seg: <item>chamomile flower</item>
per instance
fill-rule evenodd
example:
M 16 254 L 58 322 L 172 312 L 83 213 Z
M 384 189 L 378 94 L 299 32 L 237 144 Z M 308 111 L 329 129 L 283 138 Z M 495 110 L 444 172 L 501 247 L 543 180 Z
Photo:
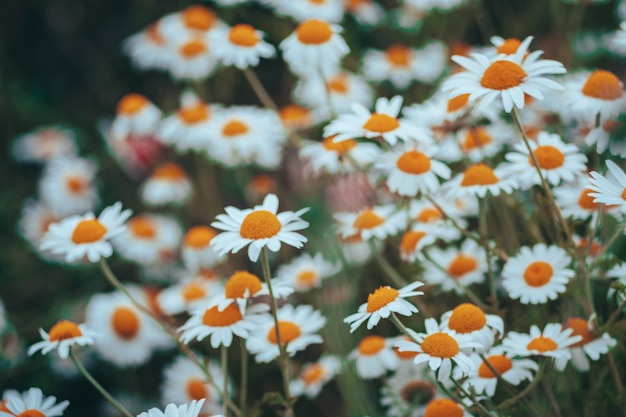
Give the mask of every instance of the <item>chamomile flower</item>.
M 151 102 L 144 96 L 136 93 L 132 93 L 124 96 L 117 104 L 117 114 L 111 125 L 111 135 L 114 140 L 123 140 L 130 134 L 144 135 L 152 133 L 156 128 L 161 118 L 161 111 Z
M 372 0 L 343 0 L 347 12 L 350 13 L 359 24 L 365 26 L 374 26 L 379 24 L 385 17 L 385 11 L 379 4 Z
M 584 220 L 599 212 L 600 208 L 600 204 L 593 201 L 595 199 L 590 194 L 594 192 L 588 188 L 589 182 L 589 177 L 581 177 L 579 181 L 564 184 L 560 187 L 556 187 L 553 191 L 556 200 L 564 218 L 571 217 L 578 220 Z
M 122 48 L 125 54 L 129 56 L 134 66 L 141 70 L 155 69 L 162 70 L 167 69 L 170 54 L 168 41 L 160 29 L 159 21 L 151 24 L 144 29 L 130 36 L 123 41 Z
M 519 187 L 518 182 L 512 177 L 505 175 L 507 174 L 502 167 L 493 169 L 483 163 L 478 163 L 466 168 L 463 172 L 444 184 L 442 188 L 446 191 L 446 196 L 457 198 L 470 196 L 485 197 L 487 193 L 496 196 L 501 193 L 510 194 L 515 189 Z
M 459 238 L 461 234 L 459 230 L 444 216 L 444 212 L 462 228 L 466 227 L 466 222 L 462 217 L 455 213 L 455 208 L 453 202 L 444 199 L 440 199 L 435 204 L 425 199 L 415 199 L 410 202 L 408 213 L 410 222 L 419 229 L 428 228 L 429 232 L 441 239 L 447 241 L 455 240 Z
M 423 417 L 446 417 L 450 416 L 469 417 L 473 416 L 467 412 L 461 403 L 455 401 L 447 398 L 436 398 L 429 402 L 425 407 Z
M 590 130 L 585 139 L 585 143 L 590 146 L 596 145 L 595 146 L 598 153 L 602 153 L 608 149 L 611 154 L 622 158 L 626 158 L 626 142 L 623 138 L 622 132 L 624 131 L 624 122 L 620 119 L 608 119 L 601 124 L 601 125 Z
M 140 195 L 145 204 L 151 206 L 181 205 L 188 201 L 192 194 L 193 189 L 190 178 L 184 169 L 179 165 L 171 162 L 167 162 L 161 164 L 154 169 L 149 176 L 141 186 Z
M 414 141 L 427 144 L 432 141 L 432 136 L 429 131 L 413 124 L 407 120 L 398 118 L 403 100 L 402 96 L 396 96 L 391 99 L 381 97 L 376 101 L 374 113 L 358 103 L 352 104 L 352 113 L 345 113 L 339 116 L 324 128 L 324 136 L 336 135 L 336 141 L 362 137 L 369 138 L 381 138 L 391 145 L 396 144 L 399 140 L 408 141 Z
M 198 417 L 202 409 L 205 400 L 203 399 L 198 401 L 194 400 L 187 404 L 177 406 L 172 403 L 168 404 L 163 411 L 155 407 L 148 410 L 137 415 L 137 417 Z
M 573 329 L 569 328 L 565 329 L 558 323 L 548 323 L 542 331 L 536 325 L 532 325 L 529 334 L 525 334 L 516 332 L 509 332 L 502 342 L 502 346 L 505 348 L 509 355 L 518 355 L 523 357 L 536 355 L 554 358 L 557 371 L 562 371 L 572 356 L 568 348 L 582 340 L 582 336 L 577 335 L 573 335 Z
M 338 374 L 341 370 L 341 363 L 338 357 L 331 355 L 326 355 L 321 357 L 318 361 L 304 365 L 299 375 L 290 382 L 290 389 L 293 396 L 300 396 L 304 395 L 312 399 L 316 397 L 324 386 Z
M 163 35 L 171 43 L 178 43 L 190 36 L 205 37 L 213 30 L 225 28 L 225 26 L 211 9 L 200 5 L 192 5 L 187 7 L 179 12 L 169 14 L 161 18 L 159 22 L 160 30 Z
M 410 316 L 418 311 L 417 307 L 404 299 L 413 296 L 423 295 L 423 291 L 416 291 L 416 289 L 422 286 L 422 282 L 416 281 L 398 290 L 388 286 L 381 286 L 373 292 L 368 295 L 367 302 L 359 306 L 358 312 L 349 316 L 344 319 L 345 323 L 350 324 L 350 333 L 354 332 L 360 325 L 366 321 L 368 330 L 377 325 L 381 318 L 388 318 L 393 312 L 405 316 Z
M 41 198 L 59 215 L 67 216 L 94 210 L 100 201 L 94 182 L 96 174 L 96 164 L 91 159 L 77 158 L 56 158 L 47 165 L 39 184 Z
M 399 246 L 400 258 L 408 262 L 424 261 L 424 256 L 423 252 L 424 248 L 432 244 L 437 240 L 438 235 L 432 231 L 436 228 L 422 225 L 414 225 L 402 235 Z
M 599 69 L 592 72 L 586 72 L 574 75 L 564 83 L 565 89 L 559 100 L 562 104 L 562 108 L 566 108 L 569 113 L 575 117 L 595 122 L 597 116 L 602 121 L 615 116 L 623 112 L 626 108 L 626 98 L 622 81 L 613 73 L 609 71 Z
M 299 151 L 299 156 L 303 159 L 309 161 L 314 171 L 318 174 L 325 172 L 329 174 L 334 174 L 352 172 L 360 168 L 366 167 L 375 161 L 379 153 L 379 149 L 376 145 L 369 143 L 362 143 L 352 139 L 340 141 L 335 141 L 335 135 L 324 138 L 322 142 L 305 141 L 302 147 Z
M 44 202 L 30 199 L 27 199 L 24 203 L 21 212 L 20 218 L 18 222 L 18 230 L 22 237 L 27 240 L 43 259 L 60 261 L 64 257 L 60 255 L 54 255 L 47 250 L 43 250 L 39 248 L 41 239 L 47 231 L 50 224 L 61 222 L 62 218 Z
M 349 52 L 349 47 L 340 35 L 342 28 L 321 19 L 307 17 L 296 29 L 296 30 L 279 44 L 284 58 L 292 72 L 301 77 L 322 76 L 328 79 L 335 74 L 339 68 L 341 58 Z M 285 2 L 290 4 L 296 2 Z
M 210 38 L 212 42 L 214 56 L 224 65 L 233 65 L 241 70 L 259 65 L 260 58 L 272 58 L 275 54 L 275 48 L 270 44 L 263 40 L 264 33 L 247 24 L 237 24 L 226 30 L 216 30 L 211 33 Z
M 386 379 L 383 386 L 380 391 L 380 402 L 383 407 L 388 407 L 385 415 L 392 417 L 423 417 L 426 405 L 436 399 L 442 397 L 437 384 L 424 376 L 424 367 L 415 365 L 411 363 L 403 367 L 399 367 L 397 372 L 392 376 Z
M 183 261 L 187 269 L 191 271 L 197 271 L 203 268 L 210 268 L 224 261 L 225 257 L 217 253 L 210 243 L 217 234 L 215 230 L 208 226 L 202 225 L 197 225 L 188 229 L 183 239 L 181 249 L 181 253 Z
M 279 356 L 279 341 L 284 347 L 286 353 L 290 356 L 312 344 L 321 343 L 324 339 L 317 333 L 324 325 L 326 320 L 319 311 L 315 310 L 309 305 L 300 305 L 296 307 L 288 304 L 277 310 L 278 328 L 274 322 L 274 318 L 268 314 L 263 316 L 263 320 L 259 322 L 255 330 L 246 338 L 246 347 L 248 351 L 255 355 L 255 360 L 260 363 L 269 362 Z
M 217 305 L 219 311 L 222 311 L 230 305 L 236 303 L 241 312 L 245 314 L 247 304 L 250 299 L 257 296 L 270 294 L 267 283 L 262 282 L 258 276 L 246 271 L 236 271 L 225 281 L 223 293 L 219 295 L 212 300 L 212 304 Z M 273 296 L 276 298 L 285 298 L 293 293 L 293 288 L 285 283 L 272 279 Z
M 206 78 L 214 71 L 218 64 L 218 61 L 214 53 L 208 37 L 202 36 L 192 35 L 170 49 L 170 55 L 168 65 L 169 72 L 175 79 L 182 80 L 201 80 Z
M 572 357 L 572 363 L 575 368 L 582 371 L 588 371 L 590 367 L 589 359 L 597 362 L 601 355 L 605 354 L 613 347 L 617 346 L 617 340 L 613 338 L 605 332 L 600 336 L 595 335 L 592 331 L 592 326 L 590 321 L 577 317 L 573 317 L 568 319 L 564 325 L 565 329 L 573 329 L 572 336 L 580 336 L 582 339 L 569 347 Z
M 511 142 L 516 137 L 515 132 L 512 128 L 502 122 L 497 122 L 492 124 L 483 126 L 473 126 L 459 130 L 456 135 L 457 142 L 462 154 L 467 156 L 473 162 L 479 162 L 488 157 L 494 156 L 497 152 L 501 151 L 504 145 Z
M 602 176 L 599 172 L 591 171 L 590 188 L 593 192 L 588 195 L 594 198 L 594 202 L 609 205 L 617 205 L 622 214 L 626 214 L 626 175 L 622 169 L 615 163 L 608 159 L 606 163 L 609 173 L 607 177 Z
M 292 288 L 297 292 L 305 292 L 314 288 L 318 288 L 322 285 L 322 281 L 334 275 L 340 271 L 341 267 L 338 263 L 333 263 L 325 259 L 320 252 L 312 256 L 308 253 L 304 253 L 287 264 L 281 265 L 276 272 L 277 276 L 277 281 Z
M 52 417 L 61 416 L 70 403 L 66 400 L 58 403 L 56 397 L 52 396 L 44 396 L 43 392 L 38 388 L 31 388 L 24 392 L 20 393 L 13 391 L 5 392 L 6 396 L 0 408 L 0 417 L 31 416 L 35 416 Z
M 363 209 L 355 213 L 344 212 L 336 213 L 334 216 L 339 223 L 339 235 L 345 238 L 359 233 L 364 240 L 368 240 L 373 238 L 384 239 L 388 236 L 395 234 L 406 226 L 406 217 L 404 213 L 397 210 L 396 206 L 392 204 L 387 204 Z
M 122 210 L 122 202 L 118 202 L 113 205 L 105 208 L 97 218 L 91 213 L 72 216 L 64 219 L 60 222 L 51 224 L 41 240 L 40 246 L 41 250 L 48 250 L 52 253 L 65 255 L 66 262 L 71 262 L 82 259 L 85 255 L 90 262 L 96 262 L 102 257 L 108 257 L 112 255 L 114 249 L 108 239 L 124 232 L 125 222 L 131 214 L 130 210 Z
M 158 137 L 163 143 L 174 145 L 176 149 L 182 152 L 195 149 L 201 149 L 206 145 L 206 141 L 213 133 L 212 114 L 215 109 L 219 109 L 219 106 L 215 106 L 205 103 L 193 94 L 186 92 L 181 97 L 181 107 L 173 114 L 166 117 L 162 122 L 157 132 Z
M 69 355 L 70 350 L 73 345 L 86 346 L 93 344 L 98 334 L 86 328 L 84 324 L 79 325 L 68 320 L 62 320 L 58 322 L 47 332 L 40 328 L 39 331 L 43 341 L 34 344 L 28 350 L 28 356 L 32 355 L 39 350 L 44 355 L 55 349 L 58 350 L 58 354 L 61 359 L 66 359 Z
M 493 49 L 494 55 L 501 55 L 499 54 L 507 55 L 511 55 L 515 54 L 521 44 L 520 40 L 516 38 L 503 38 L 499 36 L 493 36 L 489 39 L 494 48 Z
M 368 241 L 363 238 L 359 232 L 350 236 L 343 237 L 339 234 L 337 237 L 341 252 L 347 263 L 351 264 L 360 265 L 366 263 L 376 251 L 381 251 L 384 242 L 378 240 Z
M 483 310 L 474 304 L 468 303 L 461 303 L 453 309 L 443 314 L 441 318 L 441 327 L 446 328 L 462 335 L 469 335 L 473 340 L 482 346 L 476 350 L 483 352 L 490 348 L 494 342 L 496 332 L 503 336 L 504 332 L 504 324 L 502 318 L 496 315 L 490 314 L 485 314 Z
M 542 90 L 547 89 L 563 90 L 562 85 L 542 76 L 552 74 L 562 74 L 567 72 L 561 63 L 553 60 L 540 60 L 543 51 L 535 51 L 528 54 L 528 47 L 533 38 L 529 36 L 520 45 L 515 53 L 511 55 L 499 55 L 492 59 L 477 53 L 471 54 L 471 58 L 455 55 L 452 60 L 466 69 L 451 76 L 443 85 L 443 91 L 449 91 L 450 96 L 457 96 L 463 94 L 470 94 L 469 98 L 470 102 L 478 101 L 478 108 L 484 108 L 488 106 L 495 100 L 499 98 L 505 111 L 510 113 L 514 106 L 520 109 L 524 107 L 524 98 L 525 94 L 540 100 L 544 98 Z
M 201 275 L 190 277 L 175 285 L 162 290 L 157 297 L 157 301 L 158 305 L 163 312 L 168 315 L 174 315 L 192 311 L 208 302 L 223 291 L 223 286 L 216 278 L 208 278 Z
M 116 250 L 125 258 L 144 265 L 166 264 L 176 259 L 178 250 L 182 235 L 181 225 L 174 219 L 167 216 L 151 214 L 142 214 L 131 217 L 127 222 L 125 231 L 113 238 L 112 242 Z
M 355 349 L 349 354 L 349 358 L 355 361 L 357 374 L 364 379 L 373 379 L 385 375 L 388 370 L 395 370 L 398 365 L 398 359 L 392 347 L 392 342 L 389 341 L 378 335 L 370 335 L 363 338 Z
M 573 270 L 569 269 L 572 260 L 565 250 L 556 246 L 549 246 L 541 243 L 531 247 L 522 247 L 519 254 L 508 259 L 502 270 L 502 285 L 507 290 L 509 297 L 520 300 L 523 304 L 536 304 L 545 303 L 549 300 L 555 300 L 559 294 L 565 292 L 566 285 L 575 274 Z
M 75 157 L 78 153 L 78 148 L 76 142 L 76 134 L 70 129 L 57 126 L 51 126 L 47 127 L 43 127 L 21 135 L 16 138 L 12 146 L 11 151 L 12 155 L 17 162 L 29 162 L 40 163 L 47 162 L 58 157 L 64 157 L 68 158 Z
M 248 255 L 251 261 L 256 262 L 263 248 L 276 252 L 280 249 L 282 242 L 300 249 L 308 239 L 295 231 L 304 229 L 308 227 L 308 222 L 301 220 L 300 216 L 308 211 L 308 208 L 301 209 L 296 212 L 288 211 L 277 214 L 279 201 L 275 194 L 270 194 L 265 197 L 262 204 L 256 206 L 252 209 L 240 209 L 230 206 L 225 209 L 226 213 L 218 215 L 215 222 L 211 224 L 214 228 L 225 231 L 212 239 L 210 245 L 221 255 L 228 253 L 238 253 L 243 247 L 248 246 Z
M 319 121 L 309 108 L 295 104 L 289 104 L 279 109 L 279 116 L 284 127 L 288 130 L 295 130 L 295 131 L 308 129 Z
M 337 0 L 298 0 L 294 1 L 290 0 L 270 0 L 278 15 L 285 15 L 290 17 L 297 21 L 304 21 L 313 18 L 322 19 L 336 24 L 342 20 L 344 13 L 344 9 L 341 1 Z
M 418 352 L 414 359 L 415 364 L 427 363 L 430 369 L 437 372 L 437 380 L 442 382 L 448 380 L 451 374 L 453 362 L 457 365 L 460 373 L 467 376 L 475 367 L 474 362 L 462 351 L 482 346 L 474 341 L 470 335 L 458 334 L 451 330 L 447 329 L 440 329 L 435 319 L 431 318 L 425 320 L 426 333 L 415 333 L 414 338 L 416 342 L 402 341 L 397 342 L 397 346 L 400 351 L 405 351 Z

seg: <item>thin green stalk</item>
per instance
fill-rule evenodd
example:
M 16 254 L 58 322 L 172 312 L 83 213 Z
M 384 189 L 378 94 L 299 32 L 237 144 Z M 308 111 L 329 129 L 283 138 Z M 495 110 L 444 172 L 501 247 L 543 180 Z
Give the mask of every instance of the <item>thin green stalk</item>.
M 495 277 L 491 260 L 491 252 L 488 240 L 487 209 L 487 202 L 486 197 L 482 198 L 479 198 L 479 229 L 480 243 L 484 250 L 486 259 L 491 302 L 493 310 L 498 314 L 499 310 L 495 278 Z
M 246 348 L 244 339 L 240 339 L 241 361 L 241 370 L 240 393 L 240 401 L 241 417 L 245 417 L 247 412 L 247 396 L 248 374 L 248 352 Z
M 222 344 L 221 349 L 221 360 L 223 379 L 223 388 L 222 392 L 223 402 L 223 417 L 228 417 L 228 405 L 229 401 L 228 394 L 228 347 Z
M 623 383 L 617 366 L 613 357 L 612 352 L 607 352 L 607 359 L 615 387 L 617 392 L 620 397 L 623 391 Z
M 543 375 L 544 368 L 546 363 L 542 363 L 538 371 L 535 375 L 535 377 L 527 387 L 518 394 L 516 396 L 512 397 L 493 407 L 494 410 L 505 409 L 511 406 L 524 397 L 533 390 L 535 386 L 539 383 Z
M 278 107 L 271 97 L 254 71 L 249 68 L 245 68 L 243 72 L 248 82 L 261 102 L 266 108 L 278 111 Z
M 419 341 L 416 340 L 414 336 L 404 324 L 402 323 L 394 312 L 391 312 L 390 317 L 391 320 L 394 325 L 405 335 L 414 342 L 419 344 Z

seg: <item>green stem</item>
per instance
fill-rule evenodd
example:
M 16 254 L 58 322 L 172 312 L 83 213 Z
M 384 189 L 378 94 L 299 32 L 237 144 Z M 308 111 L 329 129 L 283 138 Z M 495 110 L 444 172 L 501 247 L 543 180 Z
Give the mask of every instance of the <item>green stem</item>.
M 489 247 L 488 237 L 487 212 L 487 202 L 486 197 L 482 198 L 479 198 L 479 233 L 481 244 L 484 250 L 487 264 L 487 268 L 489 285 L 491 301 L 493 310 L 497 313 L 499 312 L 496 284 L 491 259 L 491 251 Z
M 245 417 L 247 409 L 247 395 L 248 373 L 248 352 L 246 348 L 244 339 L 240 339 L 241 359 L 241 370 L 240 393 L 240 399 L 241 417 Z
M 545 363 L 542 363 L 538 371 L 535 375 L 535 377 L 527 387 L 514 397 L 510 398 L 495 406 L 492 408 L 495 410 L 508 408 L 514 404 L 519 400 L 525 397 L 540 381 L 542 377 Z
M 248 82 L 261 102 L 266 108 L 278 111 L 278 107 L 271 97 L 254 71 L 249 68 L 245 68 L 243 72 Z
M 223 379 L 223 388 L 222 392 L 223 402 L 223 417 L 228 417 L 228 405 L 229 401 L 228 394 L 228 347 L 222 344 L 221 349 L 221 360 Z
M 419 345 L 419 341 L 416 340 L 413 335 L 403 323 L 402 323 L 394 312 L 391 312 L 390 317 L 391 320 L 394 325 L 405 335 L 411 340 Z

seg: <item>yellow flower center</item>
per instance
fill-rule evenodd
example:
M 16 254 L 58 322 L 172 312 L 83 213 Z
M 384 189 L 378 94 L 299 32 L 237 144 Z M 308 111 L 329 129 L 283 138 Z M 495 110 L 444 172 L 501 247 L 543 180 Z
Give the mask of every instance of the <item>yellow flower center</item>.
M 403 66 L 405 67 L 409 65 L 412 55 L 411 49 L 403 45 L 394 45 L 386 49 L 385 54 L 389 62 L 396 66 Z
M 558 348 L 558 344 L 550 338 L 545 337 L 543 336 L 539 336 L 527 344 L 527 350 L 535 350 L 543 353 L 545 352 L 552 351 Z
M 429 157 L 423 153 L 416 150 L 412 150 L 404 153 L 400 156 L 396 162 L 397 168 L 403 172 L 415 175 L 419 175 L 430 171 L 431 165 L 431 161 Z
M 535 287 L 541 287 L 550 281 L 553 275 L 553 270 L 552 266 L 548 263 L 543 261 L 536 261 L 528 265 L 523 274 L 524 281 L 530 286 Z
M 140 326 L 139 318 L 135 311 L 126 307 L 117 307 L 114 311 L 111 317 L 111 324 L 114 331 L 121 339 L 129 340 L 135 337 L 139 330 Z
M 582 89 L 582 93 L 587 96 L 607 101 L 616 100 L 622 97 L 623 95 L 622 83 L 616 75 L 611 72 L 603 70 L 596 70 L 589 76 Z
M 468 100 L 470 95 L 469 93 L 467 94 L 462 94 L 453 98 L 448 101 L 447 106 L 447 112 L 453 112 L 458 110 L 464 107 L 468 102 Z
M 431 401 L 426 407 L 424 411 L 423 417 L 462 417 L 464 414 L 463 408 L 454 401 L 446 398 L 439 398 Z
M 66 183 L 67 187 L 71 194 L 79 194 L 83 192 L 87 187 L 87 183 L 83 178 L 76 176 L 71 176 L 66 179 Z
M 521 44 L 521 41 L 515 38 L 507 38 L 501 45 L 496 48 L 497 53 L 500 54 L 504 54 L 508 55 L 515 54 Z
M 190 125 L 199 123 L 208 119 L 209 117 L 209 113 L 207 107 L 205 103 L 200 102 L 195 104 L 182 108 L 178 110 L 178 115 L 182 120 L 186 124 Z
M 304 107 L 293 104 L 282 107 L 279 112 L 279 116 L 285 125 L 290 128 L 294 128 L 301 125 L 308 125 L 311 121 L 311 117 L 310 110 Z
M 234 136 L 240 135 L 244 134 L 248 132 L 248 126 L 244 123 L 238 120 L 232 120 L 223 126 L 222 130 L 222 134 L 227 137 L 230 138 Z
M 319 364 L 311 364 L 305 368 L 300 377 L 306 385 L 310 385 L 322 378 L 325 373 L 323 366 Z
M 453 260 L 448 267 L 447 271 L 453 278 L 458 279 L 464 275 L 475 270 L 478 266 L 478 262 L 474 257 L 468 256 L 464 254 L 459 254 Z
M 384 349 L 385 345 L 385 338 L 376 335 L 366 336 L 366 337 L 362 339 L 358 346 L 358 352 L 362 355 L 368 356 L 377 354 Z
M 165 163 L 158 166 L 153 172 L 151 176 L 154 178 L 163 179 L 175 180 L 179 180 L 187 178 L 186 173 L 180 165 L 173 163 Z
M 299 337 L 301 334 L 301 330 L 299 326 L 295 323 L 289 321 L 279 320 L 278 323 L 278 331 L 280 335 L 281 344 L 285 345 Z M 277 333 L 276 326 L 272 326 L 267 334 L 267 338 L 269 342 L 273 344 L 277 344 Z
M 506 372 L 512 368 L 513 364 L 510 359 L 503 355 L 492 355 L 486 358 L 486 359 L 489 364 L 499 375 L 503 375 Z M 498 376 L 493 373 L 491 369 L 483 362 L 479 365 L 478 374 L 481 378 L 495 378 Z
M 418 244 L 423 237 L 426 236 L 426 232 L 420 231 L 415 231 L 411 230 L 404 233 L 401 240 L 400 247 L 401 252 L 405 254 L 409 254 L 415 251 Z
M 495 184 L 499 182 L 499 178 L 495 174 L 493 170 L 485 164 L 480 163 L 469 167 L 464 172 L 462 180 L 460 184 L 461 186 L 465 186 L 488 185 Z
M 448 327 L 458 333 L 469 333 L 484 328 L 487 322 L 486 316 L 480 308 L 473 304 L 467 303 L 463 303 L 454 308 L 449 320 Z
M 340 73 L 327 81 L 326 86 L 329 91 L 335 92 L 340 94 L 344 94 L 348 92 L 348 78 L 346 74 Z
M 297 275 L 296 280 L 299 284 L 311 287 L 318 283 L 319 277 L 316 271 L 311 269 L 307 269 L 302 271 Z
M 240 236 L 244 238 L 254 240 L 268 238 L 275 236 L 278 234 L 282 227 L 282 226 L 276 215 L 266 210 L 257 210 L 247 215 L 243 221 L 240 230 Z
M 322 142 L 322 146 L 327 150 L 337 153 L 339 156 L 343 156 L 355 147 L 357 146 L 357 141 L 353 139 L 349 139 L 340 141 L 335 141 L 336 134 L 325 138 Z
M 225 296 L 232 299 L 244 297 L 247 289 L 249 295 L 252 296 L 262 289 L 262 281 L 255 275 L 245 271 L 237 271 L 228 279 L 224 287 Z
M 332 29 L 329 24 L 321 20 L 316 19 L 312 19 L 304 22 L 299 25 L 296 30 L 296 36 L 301 43 L 309 45 L 319 45 L 327 42 L 332 37 L 333 33 Z
M 466 152 L 482 147 L 491 143 L 492 142 L 492 138 L 485 128 L 481 126 L 477 126 L 468 130 L 465 135 L 463 142 L 461 144 L 461 148 Z
M 49 334 L 49 341 L 58 341 L 75 338 L 83 335 L 77 324 L 72 322 L 68 320 L 62 320 L 57 323 L 50 329 Z
M 452 358 L 460 352 L 459 346 L 456 340 L 448 334 L 443 332 L 437 332 L 425 337 L 421 344 L 421 348 L 423 352 L 433 357 L 446 358 Z
M 443 214 L 440 210 L 435 207 L 429 207 L 422 210 L 418 215 L 416 219 L 420 222 L 427 223 L 433 222 L 439 220 L 443 219 Z
M 563 165 L 565 158 L 562 152 L 557 148 L 553 146 L 547 145 L 539 146 L 532 152 L 534 153 L 540 168 L 547 170 L 555 169 Z M 531 165 L 535 165 L 530 155 L 528 159 Z
M 187 28 L 199 30 L 203 31 L 207 31 L 213 27 L 217 20 L 217 18 L 214 13 L 210 10 L 202 6 L 191 6 L 182 11 L 182 15 L 184 23 Z
M 199 225 L 193 227 L 188 230 L 184 238 L 184 245 L 196 249 L 205 248 L 216 235 L 216 232 L 211 228 L 207 226 L 203 225 Z
M 204 398 L 208 398 L 208 394 L 209 394 L 204 381 L 200 379 L 196 378 L 192 378 L 188 380 L 186 386 L 186 390 L 189 397 L 193 400 L 200 400 Z
M 117 109 L 117 113 L 122 114 L 128 115 L 132 115 L 138 113 L 149 101 L 143 96 L 139 94 L 133 93 L 125 96 L 118 102 Z
M 578 200 L 578 205 L 582 208 L 588 210 L 597 210 L 599 207 L 599 203 L 595 203 L 593 200 L 596 198 L 588 195 L 594 191 L 590 189 L 583 189 Z
M 353 223 L 353 227 L 360 229 L 371 229 L 376 227 L 382 224 L 386 221 L 371 209 L 367 209 L 361 213 L 357 216 Z
M 83 244 L 92 243 L 100 240 L 106 234 L 107 228 L 95 218 L 94 219 L 84 220 L 80 221 L 76 226 L 72 234 L 71 239 L 73 243 L 78 244 Z
M 46 417 L 46 415 L 40 411 L 35 409 L 28 409 L 30 410 L 26 410 L 17 415 L 16 417 Z
M 392 131 L 396 129 L 400 126 L 399 122 L 396 118 L 389 116 L 385 114 L 372 113 L 369 119 L 364 123 L 363 128 L 369 131 L 381 134 Z
M 147 239 L 153 239 L 156 235 L 156 231 L 153 220 L 149 217 L 145 216 L 137 216 L 130 219 L 127 223 L 128 227 L 133 236 L 140 238 Z
M 573 331 L 570 337 L 581 336 L 582 338 L 580 341 L 570 346 L 570 348 L 576 347 L 580 347 L 590 342 L 595 339 L 589 328 L 587 321 L 581 318 L 571 318 L 566 321 L 565 327 L 573 330 Z
M 191 302 L 200 299 L 205 298 L 206 294 L 204 287 L 196 283 L 188 283 L 183 287 L 182 291 L 182 295 L 183 299 L 187 302 Z
M 377 311 L 384 307 L 398 298 L 399 294 L 399 291 L 395 289 L 388 286 L 381 286 L 372 293 L 368 295 L 366 311 L 370 313 Z
M 224 327 L 229 326 L 243 319 L 243 317 L 236 303 L 232 303 L 222 311 L 218 311 L 218 307 L 216 306 L 210 308 L 205 310 L 202 321 L 204 325 L 212 327 Z
M 525 71 L 518 64 L 505 60 L 500 60 L 492 63 L 485 71 L 480 81 L 482 87 L 494 90 L 504 90 L 518 86 L 523 82 L 527 75 Z
M 259 42 L 259 38 L 257 35 L 253 26 L 246 24 L 237 24 L 230 29 L 229 33 L 228 38 L 231 43 L 239 46 L 248 47 L 254 47 Z
M 188 58 L 193 58 L 207 51 L 207 45 L 203 41 L 197 40 L 192 40 L 187 42 L 180 47 L 180 52 L 183 57 Z

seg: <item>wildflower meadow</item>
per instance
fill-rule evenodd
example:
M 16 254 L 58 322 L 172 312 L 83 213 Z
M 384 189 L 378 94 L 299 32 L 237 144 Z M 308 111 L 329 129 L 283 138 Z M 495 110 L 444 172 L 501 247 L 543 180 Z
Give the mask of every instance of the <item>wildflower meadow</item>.
M 214 0 L 202 3 L 142 1 L 114 2 L 57 0 L 46 2 L 7 2 L 0 7 L 0 131 L 5 139 L 0 205 L 0 417 L 270 417 L 391 417 L 626 416 L 626 91 L 626 1 L 362 0 Z

